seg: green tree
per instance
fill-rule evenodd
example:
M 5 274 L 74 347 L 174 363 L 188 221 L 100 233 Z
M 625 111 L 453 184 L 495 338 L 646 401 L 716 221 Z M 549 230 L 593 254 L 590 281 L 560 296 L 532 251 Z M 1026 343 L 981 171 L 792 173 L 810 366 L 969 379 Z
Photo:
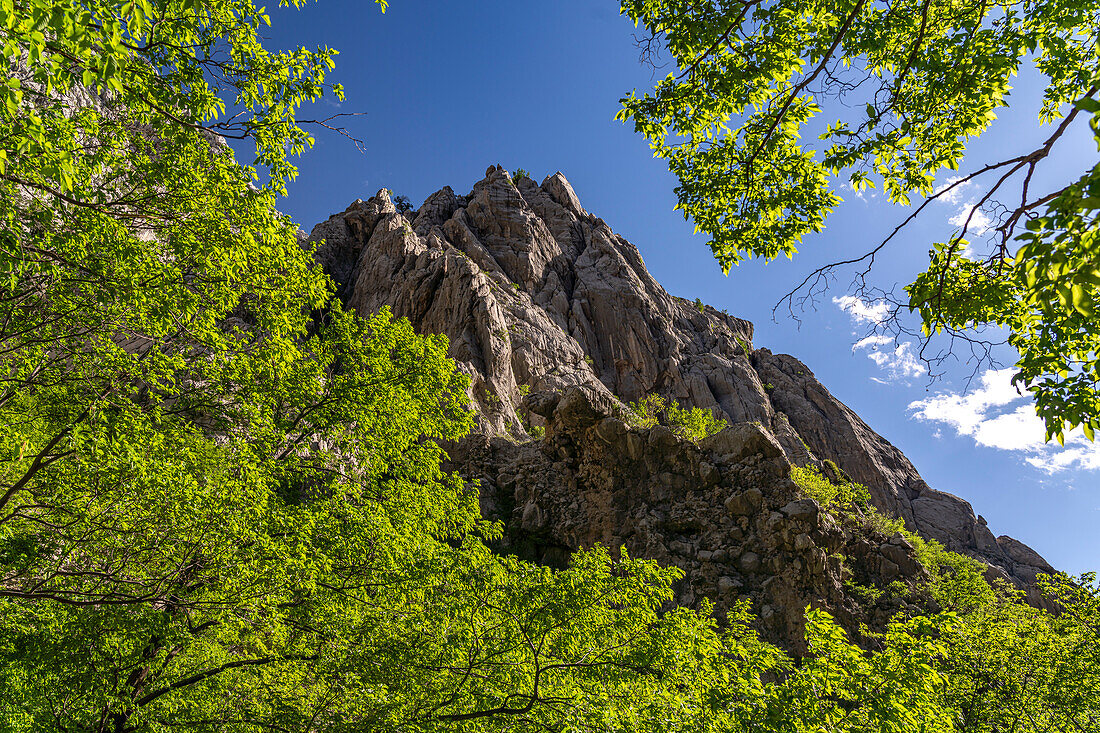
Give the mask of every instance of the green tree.
M 919 312 L 925 337 L 945 332 L 975 341 L 975 330 L 990 324 L 1006 328 L 1019 355 L 1017 382 L 1031 391 L 1050 437 L 1062 438 L 1065 428 L 1081 425 L 1090 437 L 1100 425 L 1100 326 L 1094 315 L 1100 305 L 1100 255 L 1097 218 L 1100 166 L 1049 190 L 1033 191 L 1033 175 L 1073 124 L 1088 118 L 1099 140 L 1097 89 L 1100 84 L 1100 8 L 1088 0 L 961 2 L 954 0 L 737 0 L 622 0 L 622 11 L 648 32 L 642 43 L 646 55 L 667 51 L 676 67 L 648 94 L 623 98 L 619 118 L 631 121 L 678 178 L 679 209 L 711 238 L 710 248 L 725 271 L 747 257 L 793 256 L 803 236 L 822 230 L 827 216 L 841 201 L 835 190 L 842 180 L 856 191 L 878 184 L 891 201 L 904 204 L 925 197 L 902 227 L 934 201 L 976 180 L 987 189 L 977 204 L 996 220 L 985 250 L 968 240 L 976 227 L 973 213 L 947 242 L 933 245 L 928 269 L 916 276 L 898 307 Z M 968 142 L 985 131 L 1007 102 L 1012 78 L 1028 62 L 1046 82 L 1038 118 L 1053 130 L 1039 147 L 980 165 L 936 188 L 937 174 L 960 167 Z M 896 232 L 864 255 L 816 270 L 795 291 L 815 292 L 837 266 L 870 265 Z M 815 119 L 833 99 L 844 114 L 828 125 L 818 125 Z M 821 128 L 817 146 L 802 135 Z
M 1093 574 L 1074 580 L 1062 576 L 1041 582 L 1048 598 L 1062 606 L 1058 614 L 1042 612 L 1021 602 L 1015 593 L 1000 593 L 997 598 L 963 617 L 942 639 L 947 652 L 937 666 L 946 676 L 943 703 L 954 711 L 955 729 L 963 733 L 1005 730 L 1047 731 L 1051 730 L 1100 731 L 1100 619 L 1100 593 Z
M 665 424 L 679 436 L 695 441 L 719 432 L 729 425 L 724 419 L 715 417 L 712 411 L 696 407 L 683 408 L 673 399 L 666 399 L 656 394 L 650 394 L 637 401 L 630 403 L 631 417 L 639 427 L 650 428 L 660 424 Z

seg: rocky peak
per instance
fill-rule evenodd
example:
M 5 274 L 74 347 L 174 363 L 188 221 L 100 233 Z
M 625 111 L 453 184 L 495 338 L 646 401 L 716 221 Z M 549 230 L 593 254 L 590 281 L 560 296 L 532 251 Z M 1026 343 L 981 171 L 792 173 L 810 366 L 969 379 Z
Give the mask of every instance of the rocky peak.
M 495 440 L 524 441 L 552 424 L 557 396 L 568 395 L 574 410 L 590 409 L 609 414 L 652 392 L 712 412 L 734 425 L 754 423 L 769 435 L 789 464 L 818 464 L 827 459 L 870 490 L 875 504 L 919 533 L 986 562 L 991 576 L 1009 578 L 1038 599 L 1034 576 L 1051 568 L 1036 552 L 1009 537 L 995 537 L 964 500 L 928 487 L 908 459 L 836 398 L 795 358 L 752 347 L 752 323 L 669 294 L 649 274 L 638 250 L 602 220 L 586 211 L 566 177 L 557 172 L 538 184 L 524 176 L 515 181 L 501 166 L 492 166 L 467 196 L 459 196 L 449 186 L 431 195 L 416 212 L 398 213 L 385 188 L 365 202 L 360 200 L 315 227 L 309 239 L 322 243 L 316 256 L 337 283 L 344 303 L 365 314 L 387 305 L 423 332 L 447 334 L 451 342 L 450 355 L 471 378 L 471 398 L 478 412 L 478 434 L 467 440 L 480 444 Z

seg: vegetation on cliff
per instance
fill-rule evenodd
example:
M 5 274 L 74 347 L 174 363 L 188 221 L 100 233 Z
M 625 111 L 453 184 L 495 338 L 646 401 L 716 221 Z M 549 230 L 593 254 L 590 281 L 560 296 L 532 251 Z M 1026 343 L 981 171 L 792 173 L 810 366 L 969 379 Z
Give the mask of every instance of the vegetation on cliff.
M 989 605 L 995 598 L 994 590 L 983 576 L 983 564 L 969 557 L 947 550 L 940 542 L 924 538 L 906 528 L 903 520 L 888 517 L 871 504 L 870 495 L 866 488 L 841 476 L 839 482 L 835 483 L 827 478 L 817 468 L 793 466 L 791 472 L 791 477 L 803 492 L 816 500 L 827 510 L 864 532 L 876 533 L 885 537 L 900 535 L 911 545 L 918 560 L 928 575 L 929 580 L 925 589 L 941 609 L 950 609 L 957 612 L 966 612 Z M 1005 588 L 1009 597 L 1013 594 Z M 832 470 L 838 472 L 833 463 Z
M 630 403 L 631 417 L 639 426 L 647 428 L 660 424 L 666 425 L 677 435 L 696 441 L 718 432 L 727 426 L 727 422 L 721 418 L 715 417 L 711 411 L 696 407 L 684 408 L 674 400 L 668 400 L 656 394 L 650 394 L 635 402 Z

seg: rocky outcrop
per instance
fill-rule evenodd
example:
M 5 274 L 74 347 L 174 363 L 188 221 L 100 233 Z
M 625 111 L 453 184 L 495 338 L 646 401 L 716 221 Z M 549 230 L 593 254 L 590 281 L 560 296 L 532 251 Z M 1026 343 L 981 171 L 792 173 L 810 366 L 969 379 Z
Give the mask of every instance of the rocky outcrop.
M 827 609 L 856 638 L 862 637 L 861 624 L 880 629 L 898 610 L 927 610 L 932 602 L 922 593 L 927 576 L 902 535 L 889 538 L 831 517 L 812 499 L 801 497 L 791 479 L 787 455 L 771 433 L 757 423 L 737 423 L 695 445 L 662 426 L 644 429 L 629 425 L 614 402 L 594 400 L 584 388 L 571 388 L 562 393 L 534 393 L 524 403 L 548 421 L 545 440 L 521 442 L 482 434 L 451 449 L 453 464 L 479 484 L 483 515 L 503 522 L 507 531 L 499 549 L 545 564 L 563 565 L 573 549 L 599 544 L 681 568 L 685 575 L 676 588 L 676 604 L 696 607 L 707 597 L 721 621 L 739 602 L 750 601 L 764 636 L 798 653 L 804 653 L 803 613 L 808 604 Z M 852 587 L 891 588 L 871 599 L 855 595 Z
M 310 239 L 321 242 L 317 256 L 336 281 L 345 304 L 365 314 L 387 305 L 423 332 L 447 334 L 452 357 L 471 378 L 471 397 L 478 411 L 479 433 L 467 442 L 493 447 L 527 440 L 532 432 L 550 427 L 555 413 L 546 407 L 614 414 L 625 403 L 653 393 L 714 412 L 732 424 L 755 423 L 772 437 L 783 460 L 803 466 L 829 459 L 870 490 L 874 503 L 885 512 L 903 518 L 911 529 L 988 563 L 990 576 L 1007 578 L 1036 596 L 1034 576 L 1051 569 L 1034 551 L 1009 537 L 995 537 L 964 500 L 929 487 L 904 455 L 828 392 L 798 359 L 752 347 L 753 324 L 704 305 L 670 295 L 649 274 L 637 249 L 582 206 L 570 183 L 558 172 L 538 184 L 526 177 L 515 180 L 500 167 L 492 167 L 467 196 L 445 188 L 429 197 L 416 212 L 398 213 L 385 190 L 366 202 L 358 201 L 313 229 Z M 579 523 L 544 509 L 538 527 L 561 525 L 560 548 L 619 537 L 604 525 Z M 647 501 L 657 504 L 706 490 L 695 483 L 702 474 L 656 471 Z M 615 458 L 636 462 L 675 447 L 659 432 L 625 439 L 638 450 L 617 453 Z M 537 445 L 514 449 L 557 480 L 571 481 Z M 555 484 L 548 478 L 516 492 L 549 492 Z M 639 552 L 663 559 L 655 546 L 644 545 Z M 570 403 L 556 404 L 553 395 L 575 394 Z M 663 473 L 681 478 L 658 489 Z M 771 556 L 754 551 L 766 569 Z M 521 526 L 532 526 L 533 518 L 520 515 Z M 575 532 L 564 527 L 605 527 Z M 523 398 L 541 393 L 542 403 Z
M 829 393 L 800 361 L 788 355 L 775 355 L 766 349 L 758 349 L 753 356 L 753 364 L 769 388 L 769 396 L 775 409 L 784 415 L 815 455 L 833 460 L 854 480 L 868 487 L 877 506 L 890 514 L 904 519 L 908 527 L 925 537 L 937 540 L 951 550 L 973 556 L 989 566 L 988 577 L 1008 580 L 1027 590 L 1029 599 L 1037 605 L 1045 605 L 1035 583 L 1037 573 L 1054 573 L 1053 568 L 1032 549 L 1008 536 L 995 537 L 968 502 L 954 495 L 933 489 L 926 484 L 910 461 L 894 446 L 876 433 L 852 411 Z

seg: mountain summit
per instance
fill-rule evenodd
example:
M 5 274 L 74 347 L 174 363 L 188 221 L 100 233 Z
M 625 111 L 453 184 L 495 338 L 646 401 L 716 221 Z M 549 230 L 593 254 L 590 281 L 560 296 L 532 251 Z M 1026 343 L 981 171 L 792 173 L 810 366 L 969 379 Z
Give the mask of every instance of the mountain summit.
M 781 532 L 768 510 L 768 491 L 743 523 L 727 506 L 739 479 L 723 470 L 714 437 L 693 446 L 676 446 L 677 438 L 633 430 L 621 421 L 625 403 L 655 394 L 727 419 L 740 445 L 757 446 L 781 484 L 790 465 L 836 470 L 869 488 L 873 504 L 885 514 L 903 519 L 908 529 L 985 563 L 988 577 L 1011 580 L 1039 605 L 1035 574 L 1053 570 L 1034 550 L 1007 536 L 995 536 L 964 499 L 930 488 L 905 456 L 832 395 L 797 358 L 752 346 L 752 323 L 669 294 L 649 274 L 636 247 L 584 209 L 566 177 L 557 172 L 540 183 L 493 166 L 465 197 L 446 187 L 430 196 L 417 211 L 398 212 L 385 188 L 367 201 L 359 200 L 314 228 L 309 239 L 321 243 L 317 255 L 348 306 L 366 315 L 386 305 L 421 331 L 448 335 L 451 356 L 471 378 L 471 398 L 479 414 L 478 432 L 451 451 L 458 467 L 469 479 L 480 479 L 484 510 L 506 522 L 515 546 L 547 548 L 556 544 L 562 554 L 583 542 L 625 543 L 629 550 L 683 566 L 702 595 L 715 596 L 717 587 L 750 589 L 777 575 L 766 554 L 744 562 L 746 537 Z M 667 512 L 688 496 L 713 486 L 692 500 L 694 516 L 682 528 L 664 519 L 641 528 L 621 485 L 640 481 L 652 490 L 635 514 Z M 869 572 L 901 573 L 905 553 L 883 551 Z M 652 463 L 652 454 L 663 452 L 688 461 L 680 473 Z M 601 456 L 583 452 L 589 437 L 603 430 Z M 712 514 L 725 539 L 716 540 L 711 527 L 696 526 Z M 786 546 L 773 536 L 758 549 L 775 554 Z M 648 467 L 643 478 L 608 460 Z M 703 572 L 725 553 L 731 568 Z M 814 591 L 795 593 L 814 601 Z M 764 575 L 755 585 L 745 576 Z M 568 499 L 562 514 L 553 508 Z

